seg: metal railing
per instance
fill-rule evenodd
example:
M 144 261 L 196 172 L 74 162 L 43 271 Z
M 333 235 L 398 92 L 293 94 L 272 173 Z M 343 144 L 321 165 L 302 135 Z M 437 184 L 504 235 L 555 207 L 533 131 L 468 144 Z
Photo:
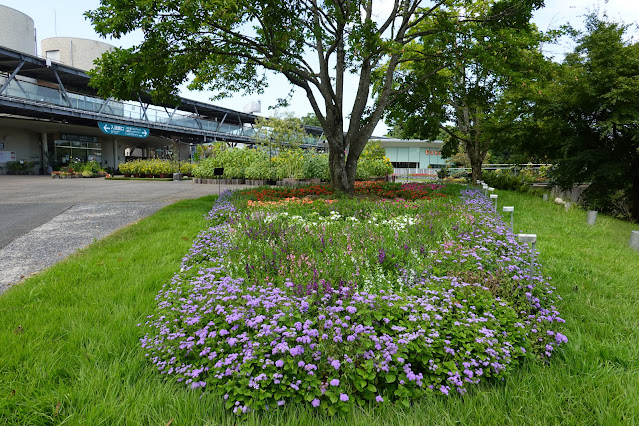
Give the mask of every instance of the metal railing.
M 199 119 L 191 113 L 177 110 L 173 114 L 166 110 L 151 106 L 145 108 L 132 102 L 109 100 L 68 92 L 66 96 L 60 90 L 43 86 L 27 81 L 13 79 L 8 85 L 0 96 L 28 100 L 36 104 L 45 104 L 103 115 L 106 115 L 133 121 L 172 126 L 217 133 L 230 134 L 250 137 L 254 135 L 254 129 L 247 127 L 214 121 Z M 0 87 L 7 81 L 7 77 L 0 75 Z

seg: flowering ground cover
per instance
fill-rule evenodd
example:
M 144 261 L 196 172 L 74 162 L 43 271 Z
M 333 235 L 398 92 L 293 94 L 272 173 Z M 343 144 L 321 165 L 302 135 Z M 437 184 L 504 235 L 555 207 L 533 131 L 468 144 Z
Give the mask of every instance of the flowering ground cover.
M 475 190 L 465 190 L 459 198 L 429 196 L 415 201 L 400 199 L 326 201 L 322 199 L 299 201 L 294 190 L 275 190 L 263 198 L 288 197 L 276 202 L 235 206 L 234 201 L 248 196 L 224 192 L 208 215 L 211 226 L 200 234 L 175 277 L 158 293 L 156 312 L 148 318 L 142 345 L 159 370 L 192 388 L 203 388 L 226 399 L 226 408 L 238 414 L 294 403 L 329 412 L 348 411 L 353 404 L 397 402 L 408 406 L 410 399 L 427 395 L 464 394 L 473 386 L 485 380 L 503 379 L 526 357 L 548 360 L 557 346 L 568 340 L 556 328 L 563 321 L 554 307 L 554 290 L 537 265 L 531 280 L 528 274 L 528 247 L 520 244 L 495 212 L 491 201 Z M 434 194 L 443 187 L 430 184 L 413 184 L 396 188 L 404 194 L 411 191 Z M 376 183 L 359 185 L 360 189 L 379 188 Z

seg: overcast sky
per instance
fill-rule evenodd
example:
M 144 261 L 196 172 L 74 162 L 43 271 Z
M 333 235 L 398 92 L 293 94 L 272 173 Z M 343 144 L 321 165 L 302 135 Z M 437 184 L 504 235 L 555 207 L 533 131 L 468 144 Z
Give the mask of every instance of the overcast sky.
M 16 9 L 28 15 L 34 20 L 37 34 L 39 55 L 41 39 L 50 37 L 77 37 L 98 40 L 100 39 L 83 15 L 85 11 L 97 8 L 101 4 L 98 0 L 0 0 L 0 4 Z M 578 28 L 583 21 L 583 16 L 590 11 L 599 10 L 600 14 L 607 13 L 609 18 L 630 24 L 639 22 L 639 0 L 546 0 L 546 7 L 535 14 L 535 21 L 541 30 L 555 28 L 564 23 L 569 23 Z M 282 77 L 271 79 L 269 87 L 264 94 L 244 98 L 238 95 L 231 98 L 215 102 L 215 104 L 241 111 L 247 103 L 260 99 L 262 103 L 262 115 L 272 115 L 273 111 L 267 108 L 275 104 L 277 98 L 289 92 L 290 87 Z M 304 94 L 298 90 L 294 96 L 290 110 L 298 117 L 313 111 Z M 117 46 L 128 47 L 140 41 L 139 37 L 128 36 L 118 40 L 103 40 Z M 204 101 L 208 101 L 211 94 L 183 91 L 183 97 Z M 563 52 L 571 49 L 570 44 L 564 43 L 558 46 L 552 46 L 548 52 L 560 58 Z M 387 128 L 380 122 L 374 135 L 383 135 Z M 390 2 L 390 0 L 377 0 L 383 3 Z M 636 32 L 637 28 L 633 27 L 630 32 Z M 353 93 L 350 97 L 352 103 Z

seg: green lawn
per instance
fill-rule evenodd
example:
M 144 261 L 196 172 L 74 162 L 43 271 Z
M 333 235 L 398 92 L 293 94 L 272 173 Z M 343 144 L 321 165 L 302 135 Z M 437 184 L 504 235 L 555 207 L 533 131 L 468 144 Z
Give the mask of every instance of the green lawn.
M 234 424 L 238 420 L 224 410 L 218 399 L 164 379 L 146 359 L 139 345 L 140 330 L 137 326 L 153 310 L 155 293 L 172 277 L 195 235 L 206 225 L 202 216 L 210 209 L 213 198 L 179 202 L 95 244 L 0 296 L 0 424 L 141 424 L 145 425 Z M 395 407 L 355 409 L 345 417 L 315 417 L 305 409 L 289 407 L 261 415 L 250 415 L 246 421 L 250 424 L 298 425 L 302 424 L 409 425 L 438 424 L 633 424 L 639 421 L 639 253 L 628 248 L 629 232 L 639 226 L 600 216 L 595 227 L 586 226 L 586 212 L 575 209 L 565 212 L 563 208 L 530 196 L 499 191 L 499 211 L 503 205 L 515 205 L 515 230 L 537 234 L 540 259 L 564 300 L 558 306 L 566 323 L 560 331 L 570 339 L 548 364 L 528 363 L 505 382 L 481 386 L 465 396 L 439 397 L 414 403 L 410 409 Z

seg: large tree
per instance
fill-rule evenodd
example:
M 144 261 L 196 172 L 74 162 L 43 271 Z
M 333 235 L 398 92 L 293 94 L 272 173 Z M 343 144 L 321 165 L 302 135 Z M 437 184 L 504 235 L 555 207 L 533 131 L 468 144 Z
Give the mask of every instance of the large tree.
M 504 148 L 532 157 L 546 157 L 556 164 L 553 173 L 554 181 L 563 188 L 568 189 L 579 183 L 589 183 L 585 200 L 593 209 L 610 209 L 616 195 L 622 191 L 630 202 L 632 218 L 639 222 L 639 102 L 639 45 L 628 40 L 626 34 L 628 26 L 600 19 L 593 15 L 586 18 L 585 32 L 572 31 L 576 44 L 575 51 L 567 55 L 561 65 L 555 64 L 553 77 L 529 90 L 522 87 L 508 95 L 513 101 L 510 105 L 522 104 L 522 108 L 506 108 L 504 118 L 508 118 L 502 132 Z M 526 101 L 516 101 L 518 97 Z
M 125 99 L 135 98 L 140 90 L 148 91 L 156 100 L 167 100 L 176 96 L 178 85 L 189 80 L 191 89 L 219 91 L 222 96 L 241 91 L 250 93 L 261 90 L 266 83 L 265 69 L 282 74 L 294 86 L 304 91 L 325 133 L 329 146 L 331 180 L 335 189 L 348 193 L 353 193 L 357 161 L 385 109 L 389 97 L 408 88 L 398 88 L 392 84 L 397 66 L 403 61 L 404 48 L 422 34 L 416 29 L 424 20 L 436 14 L 456 22 L 460 17 L 447 11 L 478 1 L 464 0 L 378 0 L 267 0 L 101 0 L 101 7 L 87 14 L 99 35 L 117 38 L 139 28 L 144 36 L 143 43 L 128 49 L 118 49 L 103 56 L 92 74 L 94 84 L 102 95 Z M 480 0 L 491 7 L 490 19 L 501 19 L 527 13 L 543 0 Z M 383 65 L 374 105 L 369 105 L 372 72 Z M 355 91 L 355 100 L 349 112 L 345 110 L 345 90 Z M 348 73 L 356 74 L 358 81 L 354 87 L 345 87 Z M 348 126 L 344 125 L 344 117 L 348 117 Z
M 400 128 L 403 137 L 434 138 L 443 132 L 446 136 L 442 152 L 445 157 L 451 157 L 460 149 L 467 155 L 471 167 L 473 182 L 481 179 L 481 167 L 495 135 L 491 130 L 494 125 L 494 110 L 501 101 L 505 88 L 538 78 L 540 65 L 545 61 L 539 50 L 541 42 L 550 38 L 537 31 L 535 26 L 529 23 L 530 13 L 519 15 L 516 21 L 506 20 L 484 21 L 479 18 L 491 15 L 491 4 L 484 2 L 473 2 L 448 11 L 462 19 L 451 19 L 445 16 L 433 15 L 411 30 L 421 35 L 408 47 L 406 56 L 411 55 L 415 58 L 428 57 L 429 61 L 410 61 L 397 67 L 401 75 L 394 83 L 397 87 L 413 87 L 402 96 L 391 97 L 386 122 L 396 128 Z

